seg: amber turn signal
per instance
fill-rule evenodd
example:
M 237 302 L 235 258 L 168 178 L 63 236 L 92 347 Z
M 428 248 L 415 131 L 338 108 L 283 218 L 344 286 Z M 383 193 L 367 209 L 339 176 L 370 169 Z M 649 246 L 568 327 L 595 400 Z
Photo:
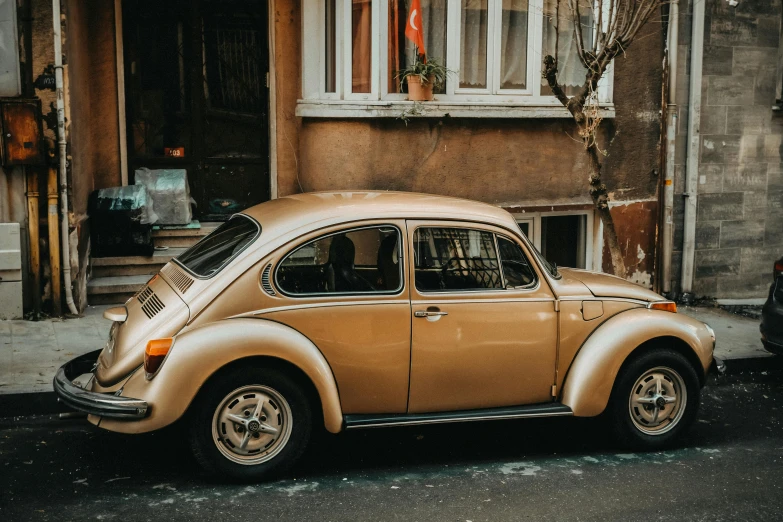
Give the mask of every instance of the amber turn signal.
M 152 377 L 157 372 L 169 351 L 173 343 L 173 338 L 163 338 L 159 339 L 153 339 L 148 342 L 145 350 L 144 365 L 145 371 L 148 377 Z
M 675 302 L 669 301 L 662 301 L 658 302 L 650 303 L 649 308 L 652 309 L 666 311 L 674 313 L 678 312 L 677 311 L 677 306 Z

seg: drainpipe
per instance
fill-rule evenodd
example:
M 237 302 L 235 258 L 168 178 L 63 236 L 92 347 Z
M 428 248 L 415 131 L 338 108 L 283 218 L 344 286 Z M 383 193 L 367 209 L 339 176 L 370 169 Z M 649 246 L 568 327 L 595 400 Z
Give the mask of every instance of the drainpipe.
M 54 59 L 56 90 L 57 134 L 60 186 L 62 265 L 66 303 L 72 315 L 79 315 L 73 299 L 72 289 L 70 255 L 68 205 L 67 156 L 67 144 L 65 134 L 65 119 L 62 48 L 60 0 L 52 0 L 54 40 Z
M 683 253 L 681 279 L 682 299 L 686 302 L 691 301 L 693 297 L 692 293 L 695 259 L 695 235 L 697 202 L 700 141 L 700 119 L 703 53 L 705 9 L 705 1 L 693 1 L 689 95 L 688 142 L 684 199 L 685 197 L 683 240 Z
M 671 291 L 671 263 L 673 243 L 673 214 L 675 155 L 677 120 L 676 90 L 678 47 L 678 0 L 671 0 L 669 7 L 667 45 L 668 79 L 666 117 L 666 158 L 663 194 L 662 256 L 661 276 L 663 293 L 668 295 Z

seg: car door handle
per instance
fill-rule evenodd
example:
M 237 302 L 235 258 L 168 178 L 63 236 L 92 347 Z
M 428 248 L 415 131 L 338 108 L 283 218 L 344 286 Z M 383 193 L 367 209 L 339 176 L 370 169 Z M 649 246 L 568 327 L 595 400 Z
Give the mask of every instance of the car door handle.
M 423 318 L 436 317 L 445 316 L 449 314 L 447 312 L 439 311 L 422 310 L 418 311 L 415 311 L 414 314 L 415 317 Z

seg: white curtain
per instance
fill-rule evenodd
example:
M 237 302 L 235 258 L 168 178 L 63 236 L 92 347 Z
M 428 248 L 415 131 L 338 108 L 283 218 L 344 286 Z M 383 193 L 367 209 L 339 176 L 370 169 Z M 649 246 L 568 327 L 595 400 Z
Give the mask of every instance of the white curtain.
M 410 6 L 410 0 L 389 0 L 389 92 L 401 92 L 399 82 L 395 77 L 398 71 L 412 64 L 414 60 L 414 43 L 403 36 Z M 422 20 L 423 24 L 426 55 L 428 59 L 433 59 L 442 65 L 446 66 L 446 34 L 447 12 L 447 0 L 421 0 Z M 446 92 L 442 86 L 439 92 Z
M 460 51 L 459 86 L 463 88 L 486 88 L 487 60 L 488 6 L 488 0 L 462 0 L 461 4 Z
M 503 0 L 501 36 L 501 53 L 500 88 L 505 89 L 526 89 L 527 69 L 528 33 L 528 0 Z
M 556 6 L 556 0 L 545 0 L 543 34 L 542 62 L 545 56 L 554 54 L 555 41 L 556 35 L 555 27 L 557 26 L 559 35 L 558 48 L 558 82 L 565 87 L 566 94 L 573 95 L 583 84 L 585 80 L 586 70 L 577 56 L 577 50 L 571 13 L 566 0 L 561 0 L 559 11 L 559 22 L 555 20 Z M 580 2 L 583 42 L 586 48 L 590 48 L 592 44 L 593 26 L 593 19 L 591 7 L 589 3 Z M 544 96 L 552 93 L 546 80 L 542 78 L 542 87 L 541 92 Z

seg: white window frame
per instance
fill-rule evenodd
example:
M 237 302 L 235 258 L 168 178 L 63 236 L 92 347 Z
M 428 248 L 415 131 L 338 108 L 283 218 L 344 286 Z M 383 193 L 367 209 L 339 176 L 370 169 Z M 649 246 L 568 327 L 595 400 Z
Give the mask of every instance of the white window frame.
M 601 264 L 600 256 L 602 252 L 593 247 L 600 243 L 600 238 L 596 235 L 602 233 L 601 226 L 595 226 L 596 216 L 593 210 L 585 209 L 587 210 L 540 212 L 530 212 L 514 213 L 513 215 L 517 223 L 528 223 L 529 227 L 530 233 L 527 237 L 540 252 L 542 245 L 542 225 L 541 221 L 543 217 L 562 216 L 585 216 L 586 227 L 584 235 L 585 239 L 584 252 L 584 264 L 586 270 L 593 270 L 595 266 L 600 268 Z
M 302 96 L 296 114 L 300 116 L 399 116 L 399 112 L 415 102 L 407 101 L 407 94 L 389 93 L 388 48 L 388 0 L 372 0 L 371 93 L 352 93 L 351 18 L 352 0 L 336 0 L 335 17 L 336 21 L 335 64 L 336 78 L 335 93 L 326 92 L 326 67 L 325 42 L 326 0 L 302 0 Z M 485 89 L 460 88 L 458 73 L 448 76 L 445 94 L 436 95 L 434 101 L 423 103 L 422 115 L 436 116 L 450 108 L 452 116 L 467 116 L 520 117 L 520 111 L 502 112 L 503 107 L 542 108 L 547 110 L 529 113 L 530 117 L 570 117 L 568 113 L 546 87 L 540 85 L 540 77 L 543 28 L 543 0 L 528 0 L 528 39 L 526 89 L 500 89 L 500 52 L 495 52 L 500 46 L 503 31 L 494 25 L 502 16 L 502 0 L 488 0 L 487 85 Z M 460 17 L 462 13 L 460 0 L 448 0 L 446 58 L 446 66 L 453 70 L 458 70 L 460 61 Z M 613 117 L 612 92 L 614 67 L 610 65 L 599 84 L 598 93 L 604 117 Z M 490 114 L 468 109 L 483 108 L 497 109 Z

